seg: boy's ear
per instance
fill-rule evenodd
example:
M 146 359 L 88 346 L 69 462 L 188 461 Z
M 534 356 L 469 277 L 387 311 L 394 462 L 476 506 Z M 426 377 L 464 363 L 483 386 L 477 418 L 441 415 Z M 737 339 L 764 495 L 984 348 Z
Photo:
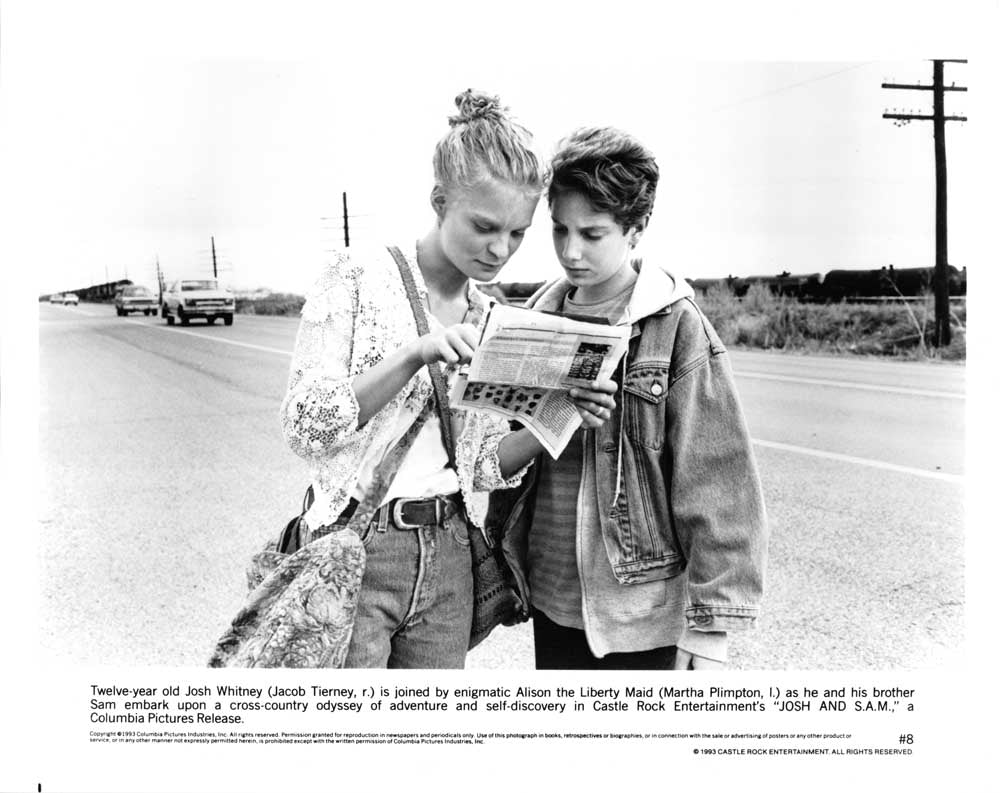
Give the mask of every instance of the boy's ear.
M 649 216 L 647 215 L 637 222 L 632 228 L 630 235 L 629 245 L 633 248 L 637 245 L 648 223 Z

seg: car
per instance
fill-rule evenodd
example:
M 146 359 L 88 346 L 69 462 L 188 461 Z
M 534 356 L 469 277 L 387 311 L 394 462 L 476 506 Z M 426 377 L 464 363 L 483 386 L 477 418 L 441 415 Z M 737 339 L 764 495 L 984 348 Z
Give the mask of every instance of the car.
M 161 316 L 166 319 L 168 325 L 173 325 L 176 319 L 183 325 L 188 325 L 191 319 L 203 318 L 212 325 L 218 317 L 222 317 L 225 325 L 232 325 L 235 311 L 235 297 L 229 289 L 221 287 L 216 279 L 188 279 L 175 281 L 163 292 L 161 306 Z
M 128 316 L 132 311 L 141 312 L 148 316 L 155 314 L 157 310 L 157 299 L 153 292 L 145 286 L 135 285 L 128 285 L 117 290 L 115 298 L 115 308 L 118 316 Z
M 79 297 L 74 293 L 65 293 L 62 297 L 63 304 L 72 305 L 78 305 L 79 301 Z

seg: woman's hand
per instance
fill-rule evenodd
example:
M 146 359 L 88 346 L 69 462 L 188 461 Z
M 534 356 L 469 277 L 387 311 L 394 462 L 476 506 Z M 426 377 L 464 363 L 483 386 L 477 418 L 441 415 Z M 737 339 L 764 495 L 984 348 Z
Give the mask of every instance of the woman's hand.
M 466 363 L 470 360 L 478 341 L 478 329 L 472 324 L 457 324 L 449 327 L 437 329 L 391 352 L 377 364 L 354 378 L 352 384 L 359 407 L 358 426 L 362 426 L 404 388 L 411 377 L 427 363 L 442 361 L 447 364 Z
M 419 338 L 417 342 L 419 359 L 425 364 L 441 362 L 447 365 L 464 364 L 469 362 L 478 344 L 479 331 L 475 325 L 468 323 L 461 323 L 434 330 Z
M 584 426 L 592 429 L 601 426 L 610 418 L 615 407 L 615 401 L 613 397 L 617 390 L 617 385 L 611 380 L 594 381 L 589 388 L 574 387 L 570 389 L 569 394 L 583 420 Z

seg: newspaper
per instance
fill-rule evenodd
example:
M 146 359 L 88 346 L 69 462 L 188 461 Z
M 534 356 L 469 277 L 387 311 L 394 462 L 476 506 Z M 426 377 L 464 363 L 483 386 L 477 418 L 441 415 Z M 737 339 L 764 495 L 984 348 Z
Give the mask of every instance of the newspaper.
M 451 407 L 488 410 L 520 423 L 533 433 L 552 457 L 558 457 L 583 421 L 569 395 L 569 389 L 575 386 L 588 387 L 594 380 L 610 378 L 627 347 L 630 331 L 629 326 L 613 326 L 603 322 L 541 312 L 508 305 L 494 304 L 487 318 L 479 345 L 470 363 L 460 371 L 450 395 Z

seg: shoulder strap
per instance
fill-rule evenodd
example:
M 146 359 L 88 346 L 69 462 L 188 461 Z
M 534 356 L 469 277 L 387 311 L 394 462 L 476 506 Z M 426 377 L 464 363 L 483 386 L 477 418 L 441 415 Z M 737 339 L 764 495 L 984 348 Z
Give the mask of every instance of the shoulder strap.
M 436 406 L 438 412 L 443 444 L 446 450 L 451 468 L 456 469 L 451 417 L 451 413 L 448 406 L 445 379 L 439 365 L 434 363 L 427 365 L 433 388 Z M 425 335 L 430 331 L 425 311 L 420 299 L 414 277 L 407 260 L 397 246 L 387 246 L 397 265 L 411 306 L 419 335 Z

